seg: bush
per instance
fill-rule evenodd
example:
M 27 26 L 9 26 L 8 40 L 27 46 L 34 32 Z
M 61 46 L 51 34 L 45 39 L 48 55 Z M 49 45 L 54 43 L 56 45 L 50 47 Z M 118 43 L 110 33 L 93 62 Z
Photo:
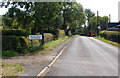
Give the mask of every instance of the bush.
M 49 33 L 44 33 L 44 39 L 45 43 L 49 43 L 48 42 L 53 40 L 53 34 Z
M 66 36 L 65 35 L 65 31 L 64 30 L 59 30 L 58 37 L 59 38 Z
M 23 53 L 27 47 L 27 41 L 25 37 L 19 36 L 2 36 L 2 49 L 3 51 L 12 50 Z
M 120 37 L 120 32 L 114 31 L 101 31 L 100 34 L 100 36 L 106 38 L 104 39 L 110 40 L 115 42 L 120 43 L 120 39 L 119 41 Z
M 2 52 L 2 56 L 8 57 L 12 57 L 18 55 L 19 55 L 19 53 L 12 50 L 7 50 Z
M 22 30 L 2 30 L 2 35 L 5 36 L 28 36 L 28 33 L 26 31 Z

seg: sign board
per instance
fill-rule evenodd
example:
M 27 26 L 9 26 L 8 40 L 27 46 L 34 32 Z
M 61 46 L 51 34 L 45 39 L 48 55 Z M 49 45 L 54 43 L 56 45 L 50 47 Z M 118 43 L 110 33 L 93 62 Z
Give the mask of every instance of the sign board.
M 99 29 L 102 27 L 98 26 L 98 30 Z
M 69 26 L 67 26 L 67 29 L 69 29 Z
M 29 35 L 29 40 L 38 40 L 42 39 L 42 35 Z

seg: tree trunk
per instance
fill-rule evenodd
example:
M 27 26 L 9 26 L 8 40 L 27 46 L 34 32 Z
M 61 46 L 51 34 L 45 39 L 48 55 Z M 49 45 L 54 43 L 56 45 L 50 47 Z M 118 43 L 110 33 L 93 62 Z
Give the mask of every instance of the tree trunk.
M 44 31 L 42 27 L 40 27 L 40 33 L 42 36 L 41 44 L 43 45 L 44 43 Z

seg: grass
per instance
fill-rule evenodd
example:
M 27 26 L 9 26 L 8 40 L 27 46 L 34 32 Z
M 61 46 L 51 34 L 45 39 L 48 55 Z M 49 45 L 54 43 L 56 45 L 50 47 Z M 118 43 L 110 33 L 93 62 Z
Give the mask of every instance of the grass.
M 44 44 L 42 48 L 44 50 L 37 52 L 35 52 L 28 54 L 25 55 L 35 55 L 42 54 L 53 51 L 53 49 L 57 47 L 68 40 L 69 39 L 72 37 L 64 36 L 66 37 L 59 38 L 58 40 L 52 41 L 49 42 Z M 36 45 L 37 45 L 37 44 L 36 43 Z M 39 44 L 38 43 L 38 45 L 39 45 Z
M 65 36 L 65 37 L 60 38 L 57 40 L 49 42 L 43 46 L 44 48 L 43 52 L 45 53 L 48 52 L 53 51 L 53 49 L 57 47 L 68 40 L 69 39 L 72 37 Z
M 111 44 L 120 48 L 120 44 L 109 40 L 107 40 L 102 37 L 93 37 L 107 43 Z
M 21 72 L 25 69 L 23 67 L 18 64 L 11 65 L 5 64 L 0 63 L 2 64 L 2 76 L 17 76 L 17 73 Z
M 6 50 L 8 51 L 3 51 L 2 54 L 3 57 L 11 57 L 19 55 L 19 53 L 15 51 L 11 50 Z
M 2 28 L 4 27 L 0 26 L 0 30 L 2 30 Z

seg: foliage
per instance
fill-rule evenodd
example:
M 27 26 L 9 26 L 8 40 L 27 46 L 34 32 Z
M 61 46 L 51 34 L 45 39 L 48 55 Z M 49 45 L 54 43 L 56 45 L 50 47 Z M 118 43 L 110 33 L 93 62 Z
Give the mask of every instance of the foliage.
M 89 22 L 90 28 L 91 26 L 91 31 L 93 31 L 96 36 L 97 34 L 98 29 L 97 24 L 97 17 L 95 16 L 91 18 Z M 101 29 L 99 30 L 106 30 L 108 22 L 108 17 L 106 16 L 102 17 L 98 16 L 98 20 L 99 18 L 98 23 L 100 27 L 101 25 Z
M 65 35 L 65 34 L 64 30 L 59 30 L 58 38 L 64 37 Z
M 107 43 L 111 44 L 120 48 L 120 44 L 109 40 L 104 39 L 104 37 L 95 37 L 95 38 Z
M 100 34 L 100 36 L 106 38 L 104 39 L 110 40 L 115 42 L 120 43 L 120 39 L 119 41 L 120 37 L 120 32 L 114 31 L 101 31 Z
M 16 67 L 17 72 L 22 72 L 24 68 L 18 64 L 14 64 L 15 69 Z
M 4 27 L 0 26 L 0 30 L 4 29 L 2 28 Z
M 44 43 L 44 31 L 52 31 L 46 33 L 51 33 L 55 35 L 54 37 L 58 38 L 58 29 L 62 29 L 65 30 L 65 34 L 68 35 L 69 30 L 74 29 L 76 29 L 77 26 L 79 26 L 79 27 L 86 22 L 85 13 L 81 4 L 79 4 L 76 2 L 51 2 L 53 3 L 47 2 L 15 2 L 4 2 L 4 0 L 1 4 L 1 7 L 9 7 L 7 6 L 11 5 L 11 9 L 10 7 L 8 11 L 4 16 L 3 21 L 4 22 L 4 26 L 8 26 L 11 29 L 24 29 L 29 32 L 28 33 L 32 34 L 36 34 L 39 31 L 43 38 L 42 41 L 42 46 Z M 71 28 L 68 30 L 66 29 L 67 27 L 68 26 Z M 23 9 L 25 10 L 22 10 Z
M 63 7 L 64 5 L 63 10 L 63 17 L 64 19 L 63 28 L 65 31 L 65 35 L 70 35 L 68 33 L 70 29 L 71 29 L 71 30 L 76 28 L 78 26 L 79 27 L 86 22 L 85 15 L 85 11 L 84 13 L 82 5 L 77 3 L 78 2 L 75 2 L 71 3 L 63 3 Z M 71 28 L 67 29 L 67 27 L 68 26 Z
M 91 26 L 89 24 L 91 18 L 95 16 L 95 13 L 90 10 L 92 9 L 85 9 L 85 10 L 87 21 L 89 31 L 91 28 Z
M 11 76 L 10 78 L 14 78 L 12 76 L 16 76 L 17 74 L 18 73 L 23 71 L 25 69 L 23 67 L 18 64 L 10 65 L 6 64 L 2 64 L 2 76 Z
M 53 34 L 49 33 L 44 33 L 45 38 L 44 36 L 45 43 L 47 43 L 53 40 Z
M 20 53 L 24 53 L 27 48 L 27 42 L 25 41 L 27 41 L 25 37 L 19 36 L 20 37 L 16 36 L 2 36 L 2 50 L 5 51 L 9 50 L 13 50 Z
M 70 37 L 66 36 L 64 37 L 62 37 L 57 40 L 49 42 L 48 43 L 43 45 L 44 49 L 44 51 L 48 51 L 47 52 L 51 51 L 55 48 L 60 45 L 64 42 L 68 40 Z
M 5 50 L 7 51 L 3 51 L 2 54 L 3 57 L 11 57 L 19 55 L 19 53 L 13 50 Z
M 2 30 L 2 35 L 5 36 L 28 36 L 28 33 L 24 30 Z
M 2 15 L 0 15 L 0 26 L 2 26 Z
M 104 17 L 100 17 L 100 22 L 101 30 L 107 30 L 108 20 L 109 22 L 109 17 L 107 16 L 102 16 Z

